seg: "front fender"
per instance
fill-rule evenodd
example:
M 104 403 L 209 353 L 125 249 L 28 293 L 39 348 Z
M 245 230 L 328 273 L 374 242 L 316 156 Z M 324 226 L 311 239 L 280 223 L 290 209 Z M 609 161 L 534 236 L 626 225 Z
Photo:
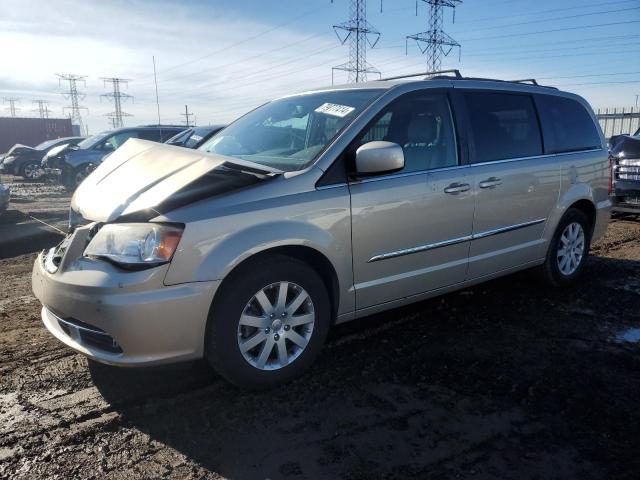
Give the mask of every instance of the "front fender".
M 331 256 L 330 249 L 335 240 L 329 232 L 311 224 L 287 220 L 283 220 L 253 226 L 239 231 L 221 240 L 199 266 L 195 273 L 195 281 L 204 281 L 208 278 L 223 279 L 238 265 L 250 257 L 259 253 L 273 248 L 285 246 L 305 246 L 313 249 L 327 257 Z
M 76 150 L 66 154 L 65 157 L 65 165 L 66 167 L 74 169 L 82 165 L 91 164 L 97 164 L 101 163 L 105 154 L 101 152 L 85 151 L 80 150 Z
M 351 227 L 350 206 L 347 186 L 340 188 L 306 192 L 295 195 L 295 201 L 286 196 L 236 205 L 231 202 L 230 206 L 216 211 L 213 201 L 207 211 L 211 218 L 195 220 L 188 219 L 186 212 L 170 214 L 162 221 L 177 221 L 185 224 L 185 229 L 178 249 L 175 254 L 165 280 L 168 285 L 197 281 L 223 280 L 238 265 L 252 256 L 273 248 L 290 246 L 307 247 L 324 256 L 332 266 L 337 276 L 340 296 L 339 313 L 352 310 L 354 301 L 351 250 Z M 184 208 L 189 211 L 202 213 L 206 203 Z

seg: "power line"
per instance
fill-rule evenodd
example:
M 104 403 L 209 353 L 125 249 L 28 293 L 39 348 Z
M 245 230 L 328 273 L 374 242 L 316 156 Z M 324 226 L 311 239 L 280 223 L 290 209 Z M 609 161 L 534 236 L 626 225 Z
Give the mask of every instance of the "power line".
M 254 35 L 245 38 L 239 41 L 218 49 L 200 57 L 166 68 L 162 73 L 174 70 L 183 66 L 195 63 L 242 44 L 244 44 L 284 27 L 297 21 L 300 19 L 313 14 L 322 9 L 327 8 L 324 6 L 323 6 L 310 10 L 300 15 L 262 31 Z M 137 80 L 145 78 L 158 77 L 156 73 L 150 74 L 139 77 Z
M 348 72 L 348 83 L 356 83 L 366 81 L 368 73 L 379 74 L 381 73 L 366 61 L 366 52 L 368 47 L 373 48 L 379 41 L 381 34 L 366 20 L 366 0 L 350 0 L 350 6 L 349 11 L 350 17 L 348 21 L 332 26 L 342 45 L 349 43 L 349 60 L 345 63 L 332 68 L 332 85 L 335 70 Z
M 530 32 L 524 32 L 482 37 L 468 38 L 467 41 L 507 38 L 521 36 L 535 35 L 539 34 L 552 33 L 575 30 L 582 30 L 592 28 L 606 27 L 640 23 L 640 20 L 633 20 L 629 21 L 615 22 L 608 23 L 584 25 L 580 26 L 559 28 L 555 29 L 542 30 Z
M 20 110 L 17 106 L 16 108 L 16 103 L 20 100 L 19 98 L 11 97 L 5 97 L 3 100 L 4 103 L 8 103 L 9 105 L 8 109 L 11 117 L 16 117 L 16 112 Z
M 122 93 L 120 89 L 122 85 L 127 86 L 129 81 L 126 79 L 114 77 L 102 77 L 105 86 L 109 83 L 112 85 L 113 91 L 109 93 L 101 95 L 101 98 L 111 99 L 114 103 L 114 111 L 104 115 L 112 119 L 111 120 L 113 128 L 119 128 L 123 127 L 123 117 L 132 115 L 123 111 L 121 105 L 123 100 L 126 101 L 134 98 L 131 95 Z
M 553 13 L 563 11 L 578 10 L 582 10 L 586 8 L 627 3 L 634 3 L 638 0 L 617 0 L 609 2 L 600 2 L 585 4 L 580 4 L 579 6 L 533 11 L 527 11 L 526 13 L 497 16 L 481 17 L 477 17 L 459 22 L 460 25 L 465 25 L 471 23 L 483 22 L 497 20 L 508 19 L 512 19 L 515 17 L 528 17 L 548 13 Z
M 427 55 L 427 71 L 437 71 L 441 70 L 442 57 L 448 55 L 452 49 L 457 47 L 460 51 L 460 44 L 443 31 L 443 8 L 452 8 L 455 13 L 455 7 L 462 3 L 462 0 L 420 0 L 429 5 L 429 21 L 427 30 L 416 34 L 407 36 L 406 40 L 407 50 L 409 40 L 415 40 L 422 53 Z M 417 12 L 418 0 L 416 0 L 416 16 Z
M 31 111 L 36 112 L 38 112 L 39 116 L 39 118 L 44 119 L 49 118 L 49 115 L 50 111 L 48 107 L 49 102 L 45 100 L 40 99 L 36 99 L 31 103 L 37 104 L 37 108 L 36 108 Z
M 59 78 L 59 85 L 63 80 L 68 82 L 69 88 L 68 93 L 61 94 L 66 98 L 70 99 L 71 105 L 63 108 L 63 112 L 68 109 L 71 110 L 70 119 L 77 124 L 81 132 L 86 132 L 80 112 L 80 110 L 84 110 L 89 111 L 86 107 L 79 105 L 79 101 L 85 98 L 85 94 L 77 91 L 77 83 L 81 82 L 86 86 L 85 77 L 87 76 L 71 74 L 56 74 Z
M 544 22 L 573 19 L 578 18 L 596 15 L 602 15 L 612 13 L 626 12 L 640 9 L 639 6 L 626 8 L 585 13 L 571 15 L 551 18 L 545 18 Z M 474 28 L 474 31 L 478 31 L 495 29 L 508 28 L 525 25 L 540 23 L 541 20 L 537 19 L 538 20 L 532 20 L 521 22 L 490 26 L 478 28 Z

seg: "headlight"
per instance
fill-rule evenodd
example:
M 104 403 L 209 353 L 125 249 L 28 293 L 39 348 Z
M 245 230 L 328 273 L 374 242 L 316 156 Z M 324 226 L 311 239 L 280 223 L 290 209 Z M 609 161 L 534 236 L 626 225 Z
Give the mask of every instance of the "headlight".
M 83 255 L 105 258 L 119 264 L 137 266 L 162 264 L 170 261 L 179 243 L 183 229 L 177 226 L 173 226 L 149 223 L 109 224 L 103 226 L 91 240 Z

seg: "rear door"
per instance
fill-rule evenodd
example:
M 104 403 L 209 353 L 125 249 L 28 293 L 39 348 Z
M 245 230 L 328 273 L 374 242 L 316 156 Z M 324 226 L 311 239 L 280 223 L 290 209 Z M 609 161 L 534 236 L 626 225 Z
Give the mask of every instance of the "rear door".
M 554 155 L 543 155 L 543 143 L 536 109 L 531 95 L 517 92 L 467 91 L 463 93 L 470 134 L 470 173 L 475 193 L 475 209 L 472 241 L 470 246 L 468 279 L 473 279 L 540 259 L 544 254 L 544 242 L 542 237 L 546 222 L 557 202 L 560 188 L 560 166 Z
M 405 157 L 405 168 L 400 172 L 357 179 L 351 182 L 353 266 L 357 308 L 361 309 L 462 282 L 465 277 L 474 206 L 470 179 L 465 168 L 460 168 L 456 137 L 447 93 L 429 90 L 403 95 L 384 109 L 356 141 L 356 146 L 370 141 L 383 140 L 394 142 L 402 146 Z

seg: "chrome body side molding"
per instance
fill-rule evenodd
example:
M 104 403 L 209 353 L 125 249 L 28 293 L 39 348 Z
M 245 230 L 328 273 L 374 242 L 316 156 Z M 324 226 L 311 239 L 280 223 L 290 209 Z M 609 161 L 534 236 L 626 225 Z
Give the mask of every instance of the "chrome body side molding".
M 421 252 L 452 245 L 464 242 L 487 237 L 520 229 L 531 226 L 543 223 L 547 220 L 544 218 L 490 230 L 466 236 L 451 239 L 435 243 L 423 245 L 381 254 L 375 256 L 368 260 L 369 263 Z

